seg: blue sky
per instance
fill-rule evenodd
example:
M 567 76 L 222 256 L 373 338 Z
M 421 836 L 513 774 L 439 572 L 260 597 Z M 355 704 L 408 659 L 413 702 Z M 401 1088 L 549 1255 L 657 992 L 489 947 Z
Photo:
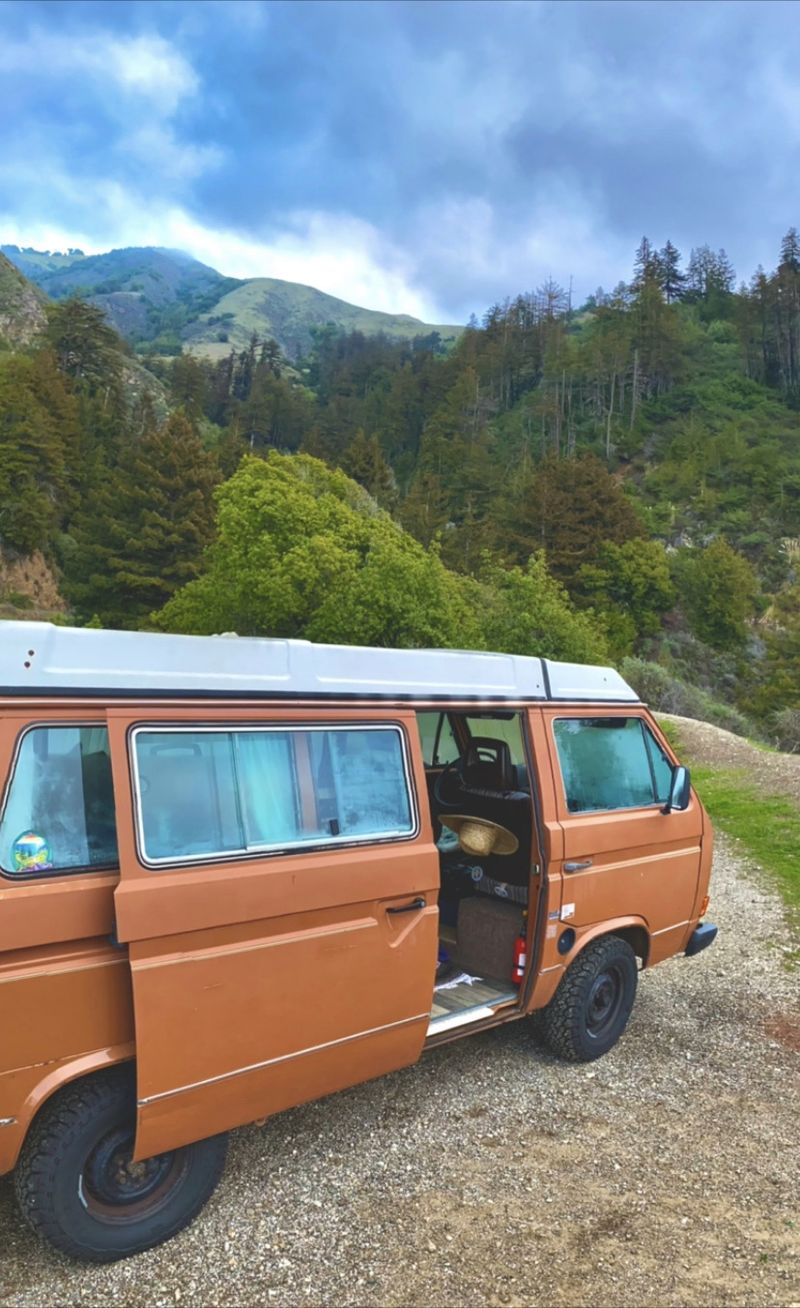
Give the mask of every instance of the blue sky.
M 800 220 L 800 10 L 794 3 L 661 2 L 572 3 L 436 0 L 276 3 L 258 0 L 146 1 L 0 0 L 0 101 L 4 105 L 0 173 L 0 239 L 55 249 L 73 244 L 92 252 L 122 245 L 155 244 L 181 247 L 227 274 L 275 276 L 308 283 L 366 306 L 452 322 L 552 276 L 566 284 L 572 275 L 577 297 L 629 275 L 633 250 L 643 233 L 684 250 L 705 242 L 726 248 L 742 278 L 760 262 L 773 267 L 782 233 Z

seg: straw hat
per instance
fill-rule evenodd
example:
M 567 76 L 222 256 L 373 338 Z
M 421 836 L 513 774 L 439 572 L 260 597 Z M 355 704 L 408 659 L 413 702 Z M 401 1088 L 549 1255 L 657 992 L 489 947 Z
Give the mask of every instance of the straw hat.
M 492 854 L 501 855 L 510 855 L 517 851 L 519 843 L 515 835 L 505 828 L 488 820 L 465 815 L 448 815 L 440 814 L 440 821 L 458 834 L 460 846 L 464 852 L 477 857 L 487 857 Z

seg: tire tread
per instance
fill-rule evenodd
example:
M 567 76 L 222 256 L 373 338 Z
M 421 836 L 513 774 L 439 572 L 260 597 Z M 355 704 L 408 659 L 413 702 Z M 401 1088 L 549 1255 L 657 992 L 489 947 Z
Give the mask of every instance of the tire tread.
M 628 942 L 617 936 L 609 935 L 590 943 L 569 966 L 549 1004 L 541 1011 L 540 1028 L 545 1042 L 552 1052 L 567 1061 L 574 1062 L 587 1061 L 578 1039 L 582 1015 L 579 997 L 583 988 L 602 967 L 621 952 L 629 954 L 635 966 L 635 955 Z
M 224 1169 L 228 1136 L 217 1136 L 203 1143 L 217 1146 L 205 1186 L 188 1209 L 182 1211 L 154 1237 L 131 1251 L 113 1247 L 91 1247 L 72 1238 L 58 1219 L 58 1201 L 55 1184 L 60 1160 L 75 1136 L 85 1129 L 87 1121 L 106 1110 L 128 1092 L 134 1097 L 134 1083 L 131 1068 L 122 1066 L 104 1071 L 66 1086 L 43 1107 L 30 1129 L 17 1164 L 14 1180 L 17 1203 L 23 1219 L 36 1235 L 60 1251 L 74 1258 L 99 1262 L 110 1262 L 171 1238 L 195 1218 L 211 1195 Z

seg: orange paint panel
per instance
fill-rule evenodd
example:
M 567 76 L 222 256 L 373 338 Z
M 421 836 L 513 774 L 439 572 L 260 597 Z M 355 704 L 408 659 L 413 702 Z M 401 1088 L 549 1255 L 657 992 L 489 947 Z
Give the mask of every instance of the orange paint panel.
M 220 723 L 362 722 L 401 725 L 411 766 L 419 829 L 416 837 L 366 845 L 242 858 L 155 871 L 140 862 L 133 812 L 129 732 L 139 722 L 199 722 L 197 713 L 146 713 L 114 709 L 109 715 L 121 872 L 115 898 L 120 937 L 130 942 L 136 1028 L 139 1111 L 136 1157 L 169 1149 L 185 1139 L 186 1122 L 205 1136 L 317 1095 L 414 1060 L 421 1054 L 432 998 L 437 949 L 438 853 L 433 842 L 416 719 L 412 712 L 366 710 L 349 714 L 275 709 L 257 711 L 211 710 L 202 721 Z
M 350 1036 L 354 1031 L 380 1028 L 429 1011 L 439 912 L 432 906 L 408 922 L 399 948 L 388 946 L 384 909 L 378 906 L 363 906 L 363 915 L 329 926 L 308 924 L 304 930 L 268 935 L 242 943 L 212 946 L 199 937 L 193 950 L 174 955 L 167 940 L 163 941 L 164 955 L 140 959 L 138 944 L 130 946 L 138 1030 L 144 1028 L 139 1057 L 139 1098 L 146 1099 L 168 1090 L 193 1084 Z
M 16 1164 L 19 1152 L 30 1124 L 39 1108 L 63 1085 L 103 1069 L 134 1058 L 135 1048 L 132 1038 L 126 1042 L 92 1050 L 77 1057 L 73 1056 L 0 1074 L 0 1176 L 12 1170 Z
M 180 1094 L 165 1098 L 140 1111 L 137 1138 L 137 1156 L 145 1157 L 161 1150 L 166 1139 L 175 1147 L 236 1126 L 330 1094 L 392 1071 L 415 1061 L 425 1036 L 428 1018 L 414 1024 L 385 1029 L 374 1034 L 280 1063 L 254 1069 L 234 1078 L 223 1079 L 207 1086 L 201 1094 Z
M 0 1029 L 3 1033 L 1 1072 L 37 1065 L 41 1066 L 98 1047 L 122 1043 L 131 1039 L 133 1032 L 130 974 L 126 955 L 101 942 L 95 942 L 79 950 L 59 954 L 44 950 L 38 958 L 32 950 L 28 960 L 18 955 L 16 964 L 4 956 L 0 970 Z

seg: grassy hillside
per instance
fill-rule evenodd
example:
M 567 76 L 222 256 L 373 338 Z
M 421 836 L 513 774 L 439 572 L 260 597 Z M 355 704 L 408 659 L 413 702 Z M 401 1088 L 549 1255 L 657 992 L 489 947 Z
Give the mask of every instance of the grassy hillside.
M 180 251 L 137 246 L 88 257 L 75 250 L 63 255 L 4 245 L 7 258 L 51 298 L 58 300 L 77 294 L 102 307 L 112 325 L 142 353 L 178 354 L 183 345 L 194 354 L 214 359 L 246 346 L 254 333 L 261 339 L 274 338 L 290 359 L 311 352 L 313 328 L 331 325 L 372 336 L 380 332 L 401 340 L 438 331 L 445 342 L 453 342 L 462 330 L 459 326 L 433 326 L 406 315 L 394 315 L 360 308 L 307 286 L 264 277 L 245 281 L 224 276 Z
M 310 352 L 313 343 L 311 329 L 333 323 L 347 332 L 358 331 L 368 335 L 383 333 L 395 339 L 408 339 L 438 331 L 445 343 L 452 343 L 463 329 L 457 325 L 430 325 L 408 315 L 396 315 L 360 308 L 311 287 L 270 278 L 257 278 L 245 282 L 225 295 L 210 312 L 201 316 L 185 333 L 186 348 L 205 357 L 221 357 L 232 349 L 245 347 L 253 334 L 274 338 L 288 357 L 295 359 Z

